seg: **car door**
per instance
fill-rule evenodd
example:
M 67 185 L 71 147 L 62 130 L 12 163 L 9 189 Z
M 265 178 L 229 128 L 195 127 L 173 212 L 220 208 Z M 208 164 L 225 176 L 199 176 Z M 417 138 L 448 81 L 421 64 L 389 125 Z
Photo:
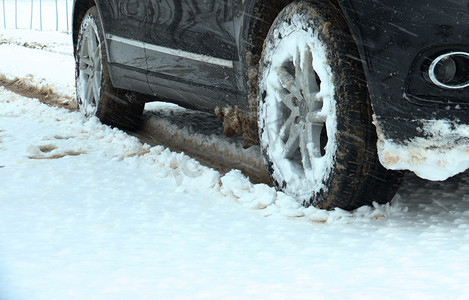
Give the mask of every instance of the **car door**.
M 155 94 L 178 101 L 204 108 L 210 108 L 215 105 L 226 103 L 236 95 L 237 89 L 234 67 L 237 56 L 234 38 L 232 0 L 149 0 L 151 4 L 151 21 L 149 25 L 149 32 L 144 41 L 147 58 L 149 85 Z

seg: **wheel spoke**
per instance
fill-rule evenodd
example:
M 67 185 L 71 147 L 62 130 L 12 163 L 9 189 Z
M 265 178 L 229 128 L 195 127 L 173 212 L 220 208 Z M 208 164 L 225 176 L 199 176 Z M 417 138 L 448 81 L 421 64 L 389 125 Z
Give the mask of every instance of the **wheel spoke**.
M 302 87 L 304 86 L 303 77 L 303 67 L 301 64 L 301 55 L 300 51 L 296 57 L 294 65 L 295 67 L 295 86 L 298 87 Z M 303 97 L 301 98 L 304 98 L 304 94 L 302 94 Z
M 298 49 L 298 53 L 297 57 L 295 61 L 295 75 L 296 87 L 301 87 L 301 92 L 304 98 L 308 100 L 313 102 L 318 101 L 315 95 L 319 92 L 320 88 L 316 81 L 317 75 L 314 69 L 313 65 L 311 49 L 307 46 L 303 49 Z
M 320 111 L 315 111 L 307 114 L 306 118 L 306 122 L 314 124 L 321 124 L 325 123 L 327 118 L 324 115 L 320 114 Z
M 99 78 L 101 77 L 95 76 L 98 74 L 95 74 L 92 84 L 93 84 L 93 88 L 94 104 L 97 104 L 98 100 L 99 102 L 100 97 L 99 92 L 100 94 L 100 82 Z
M 88 66 L 85 68 L 81 69 L 81 71 L 82 73 L 87 75 L 88 76 L 92 76 L 93 72 L 93 70 Z
M 298 100 L 303 98 L 299 90 L 296 85 L 296 81 L 290 73 L 284 68 L 278 68 L 277 71 L 281 85 L 290 92 L 293 96 L 297 98 Z
M 309 128 L 311 128 L 311 124 L 305 124 L 301 131 L 299 139 L 300 141 L 299 145 L 300 149 L 302 163 L 304 171 L 312 169 L 311 168 L 311 158 L 309 146 L 309 141 L 311 140 L 311 136 L 312 130 Z
M 296 102 L 295 104 L 293 100 L 295 97 L 291 94 L 286 94 L 282 96 L 282 101 L 292 112 L 292 113 L 294 112 L 298 114 L 297 112 L 298 110 L 298 106 L 297 108 Z
M 94 66 L 95 70 L 100 69 L 101 63 L 101 55 L 99 47 L 98 46 L 95 50 L 94 54 L 93 52 L 94 62 L 95 63 Z
M 305 51 L 305 56 L 302 66 L 303 73 L 302 74 L 302 78 L 304 87 L 304 91 L 307 95 L 306 97 L 312 101 L 316 101 L 315 95 L 319 92 L 320 88 L 316 81 L 316 74 L 313 66 L 311 50 L 308 47 Z
M 93 64 L 92 60 L 88 57 L 80 57 L 80 64 L 86 65 L 86 67 L 91 66 L 93 66 Z
M 85 98 L 84 100 L 87 104 L 88 105 L 92 103 L 93 91 L 93 84 L 91 82 L 87 82 L 86 85 L 85 90 Z
M 285 158 L 289 158 L 297 151 L 299 144 L 299 137 L 300 131 L 298 127 L 298 124 L 295 124 L 291 126 L 288 139 L 285 144 L 284 149 L 284 156 Z
M 281 139 L 283 140 L 286 138 L 286 134 L 289 133 L 290 133 L 292 125 L 293 125 L 296 119 L 296 115 L 295 117 L 292 113 L 280 129 L 279 134 Z
M 95 63 L 97 62 L 95 61 L 94 60 L 95 57 L 94 57 L 96 49 L 98 48 L 97 46 L 97 42 L 94 34 L 92 33 L 90 33 L 90 35 L 87 40 L 88 52 L 89 55 L 91 59 Z

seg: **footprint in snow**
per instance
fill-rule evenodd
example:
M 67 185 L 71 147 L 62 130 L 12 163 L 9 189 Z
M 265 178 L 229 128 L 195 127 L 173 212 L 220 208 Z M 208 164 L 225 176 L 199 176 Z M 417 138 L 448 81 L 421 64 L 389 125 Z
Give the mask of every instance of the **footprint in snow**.
M 85 151 L 63 150 L 59 149 L 56 145 L 52 144 L 43 145 L 39 146 L 32 145 L 27 148 L 27 151 L 32 154 L 27 157 L 30 159 L 59 159 L 68 156 L 76 156 L 87 153 Z

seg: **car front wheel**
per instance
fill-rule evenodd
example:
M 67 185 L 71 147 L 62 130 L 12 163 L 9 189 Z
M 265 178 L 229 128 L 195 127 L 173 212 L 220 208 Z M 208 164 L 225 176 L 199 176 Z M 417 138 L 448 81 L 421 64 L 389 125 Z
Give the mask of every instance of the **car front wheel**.
M 338 207 L 350 210 L 373 202 L 384 203 L 390 201 L 396 192 L 403 176 L 401 172 L 389 171 L 383 168 L 378 161 L 376 146 L 376 131 L 372 123 L 372 112 L 365 78 L 355 42 L 341 13 L 333 6 L 315 2 L 297 2 L 287 6 L 276 18 L 265 41 L 259 69 L 258 117 L 261 148 L 267 163 L 271 179 L 278 188 L 299 199 L 307 206 L 311 205 L 327 209 Z

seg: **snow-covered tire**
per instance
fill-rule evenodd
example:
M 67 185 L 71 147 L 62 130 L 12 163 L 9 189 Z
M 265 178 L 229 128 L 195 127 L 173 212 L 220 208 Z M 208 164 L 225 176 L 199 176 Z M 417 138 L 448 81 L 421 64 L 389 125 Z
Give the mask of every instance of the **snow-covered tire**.
M 97 8 L 92 6 L 87 12 L 82 21 L 78 36 L 75 54 L 76 67 L 75 71 L 77 106 L 84 116 L 88 118 L 94 116 L 98 117 L 103 123 L 121 128 L 134 128 L 138 126 L 144 107 L 144 102 L 139 101 L 133 93 L 115 88 L 112 85 L 109 74 L 109 69 L 103 31 Z
M 401 172 L 389 171 L 383 168 L 378 161 L 376 146 L 376 130 L 372 123 L 372 114 L 366 81 L 357 48 L 344 17 L 338 9 L 325 1 L 303 1 L 293 3 L 284 8 L 273 23 L 265 41 L 259 68 L 258 115 L 260 143 L 272 181 L 280 189 L 302 201 L 305 206 L 311 205 L 327 209 L 338 207 L 349 210 L 374 202 L 383 203 L 390 201 L 396 192 L 403 176 Z

